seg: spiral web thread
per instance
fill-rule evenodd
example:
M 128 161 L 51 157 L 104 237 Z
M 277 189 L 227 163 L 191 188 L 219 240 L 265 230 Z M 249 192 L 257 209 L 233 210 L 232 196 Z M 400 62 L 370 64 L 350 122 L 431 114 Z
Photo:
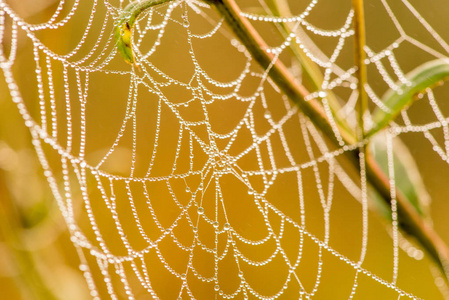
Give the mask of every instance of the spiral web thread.
M 23 19 L 4 1 L 0 1 L 0 61 L 11 96 L 30 131 L 36 151 L 81 261 L 80 266 L 93 298 L 134 299 L 149 293 L 155 299 L 169 297 L 157 278 L 163 273 L 171 280 L 174 292 L 179 298 L 274 299 L 285 297 L 318 298 L 320 289 L 327 285 L 325 257 L 330 255 L 352 271 L 350 285 L 346 287 L 346 297 L 353 298 L 359 291 L 360 278 L 365 277 L 395 294 L 394 298 L 419 298 L 398 286 L 400 248 L 416 260 L 424 255 L 398 233 L 394 186 L 393 149 L 396 136 L 412 132 L 422 134 L 443 161 L 448 162 L 449 146 L 447 118 L 439 107 L 433 91 L 429 90 L 422 101 L 434 112 L 434 121 L 414 125 L 405 110 L 399 123 L 393 123 L 386 135 L 392 191 L 392 256 L 384 258 L 392 263 L 391 274 L 382 278 L 364 267 L 368 246 L 368 195 L 363 155 L 360 156 L 360 180 L 348 173 L 338 160 L 344 152 L 356 150 L 359 145 L 331 149 L 314 126 L 282 93 L 268 77 L 268 70 L 261 70 L 243 45 L 234 38 L 212 8 L 200 1 L 176 1 L 151 9 L 140 19 L 134 31 L 134 42 L 140 70 L 127 66 L 115 50 L 112 30 L 115 19 L 127 3 L 108 1 L 92 1 L 89 15 L 82 25 L 84 32 L 74 47 L 63 55 L 41 40 L 40 33 L 60 30 L 74 22 L 84 2 L 61 0 L 51 18 L 46 23 L 32 24 Z M 302 12 L 291 17 L 273 17 L 247 12 L 242 15 L 255 25 L 284 23 L 293 25 L 291 34 L 265 51 L 273 53 L 278 60 L 294 42 L 323 70 L 324 80 L 320 89 L 311 92 L 307 99 L 319 99 L 329 113 L 328 91 L 345 90 L 346 96 L 342 112 L 348 120 L 355 119 L 354 107 L 357 99 L 355 67 L 336 64 L 351 47 L 353 12 L 349 6 L 342 26 L 332 30 L 321 29 L 307 20 L 319 4 L 317 0 L 303 3 Z M 382 78 L 387 88 L 398 90 L 397 82 L 407 83 L 396 53 L 410 46 L 430 59 L 444 57 L 449 51 L 449 46 L 407 0 L 401 3 L 429 35 L 430 45 L 415 38 L 403 26 L 386 0 L 380 0 L 379 5 L 391 20 L 397 38 L 378 52 L 366 45 L 368 69 Z M 125 104 L 115 127 L 102 129 L 114 134 L 108 147 L 94 157 L 89 144 L 90 124 L 102 113 L 92 109 L 96 94 L 109 87 L 96 77 L 121 76 L 117 84 L 125 94 L 101 105 Z M 331 231 L 332 206 L 340 201 L 334 194 L 337 185 L 345 191 L 344 201 L 358 204 L 360 215 L 351 239 L 358 239 L 358 254 L 346 254 L 332 246 Z M 197 42 L 218 37 L 226 40 L 242 64 L 231 67 L 237 71 L 232 81 L 214 78 L 201 60 Z M 183 39 L 191 64 L 175 76 L 163 71 L 157 56 L 170 30 L 178 32 L 169 39 Z M 34 84 L 37 97 L 29 100 L 14 74 L 19 41 L 31 43 L 34 62 Z M 217 128 L 213 123 L 223 115 L 212 112 L 213 106 L 228 103 L 244 107 L 230 129 Z M 254 274 L 270 265 L 277 267 L 271 288 L 265 289 Z M 312 44 L 309 37 L 329 38 L 335 46 L 328 55 Z M 109 165 L 125 147 L 126 171 L 114 172 Z M 371 104 L 387 111 L 369 81 L 366 87 Z M 310 254 L 306 248 L 314 248 L 314 271 L 306 276 L 304 263 Z M 151 136 L 139 129 L 141 119 L 151 119 Z M 182 89 L 185 97 L 181 100 L 166 90 L 173 87 Z M 140 150 L 141 140 L 150 140 L 150 149 Z M 191 19 L 204 19 L 201 27 L 191 26 Z M 437 130 L 442 133 L 442 146 L 433 133 Z M 164 136 L 174 138 L 169 151 Z M 173 250 L 184 258 L 179 261 L 173 260 Z M 310 213 L 311 201 L 321 209 Z M 153 103 L 151 108 L 139 106 L 145 101 Z M 319 219 L 319 225 L 308 224 L 310 219 Z M 301 77 L 293 63 L 290 71 Z M 335 126 L 336 139 L 341 139 Z M 252 225 L 260 230 L 251 232 Z

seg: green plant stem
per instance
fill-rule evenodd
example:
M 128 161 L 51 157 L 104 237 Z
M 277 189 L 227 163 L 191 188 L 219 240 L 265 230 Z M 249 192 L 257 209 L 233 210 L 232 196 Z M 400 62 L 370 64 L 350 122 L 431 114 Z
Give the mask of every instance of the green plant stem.
M 365 61 L 365 53 L 364 49 L 365 43 L 365 30 L 363 0 L 352 0 L 352 4 L 354 12 L 354 50 L 355 64 L 357 68 L 356 75 L 358 79 L 358 104 L 359 108 L 358 115 L 358 125 L 359 129 L 358 136 L 359 140 L 363 140 L 365 137 L 364 116 L 367 110 L 368 102 L 367 95 L 365 89 L 365 85 L 367 81 L 367 73 Z

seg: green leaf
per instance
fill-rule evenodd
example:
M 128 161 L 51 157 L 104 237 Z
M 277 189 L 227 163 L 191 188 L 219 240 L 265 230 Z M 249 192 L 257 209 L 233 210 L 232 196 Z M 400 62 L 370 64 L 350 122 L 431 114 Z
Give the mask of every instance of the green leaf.
M 392 147 L 394 150 L 393 154 L 394 174 L 396 189 L 403 194 L 406 199 L 422 217 L 427 217 L 428 206 L 430 203 L 430 197 L 426 190 L 416 163 L 408 149 L 399 138 L 394 138 Z M 370 148 L 379 166 L 385 174 L 389 174 L 389 165 L 386 138 L 382 133 L 373 137 L 370 144 Z M 386 216 L 385 210 L 381 208 L 384 211 L 381 213 L 389 219 L 391 219 L 391 211 L 389 210 Z
M 398 83 L 399 88 L 395 90 L 390 89 L 383 97 L 383 103 L 388 110 L 378 108 L 373 114 L 373 121 L 374 125 L 372 129 L 368 132 L 367 137 L 371 136 L 388 125 L 400 112 L 412 104 L 414 100 L 418 98 L 421 94 L 425 93 L 427 89 L 434 87 L 449 76 L 449 59 L 440 59 L 428 62 L 421 65 L 409 73 L 405 76 L 409 83 Z

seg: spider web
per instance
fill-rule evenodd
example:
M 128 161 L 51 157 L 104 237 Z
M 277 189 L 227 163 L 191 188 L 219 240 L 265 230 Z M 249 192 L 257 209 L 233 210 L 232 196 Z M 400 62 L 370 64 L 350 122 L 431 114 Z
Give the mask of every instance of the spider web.
M 368 189 L 362 154 L 360 158 L 361 171 L 353 171 L 341 157 L 348 151 L 356 151 L 362 144 L 333 146 L 280 90 L 235 37 L 214 9 L 199 1 L 176 1 L 147 10 L 134 29 L 134 47 L 139 69 L 126 65 L 116 51 L 112 31 L 114 22 L 125 5 L 124 1 L 68 1 L 60 0 L 51 18 L 39 23 L 24 19 L 4 1 L 0 1 L 1 66 L 11 96 L 31 133 L 32 140 L 50 187 L 65 220 L 92 298 L 185 299 L 278 299 L 346 298 L 380 299 L 418 298 L 426 295 L 400 280 L 399 261 L 422 260 L 424 253 L 399 234 L 395 200 L 391 206 L 393 225 L 387 234 L 372 237 L 373 228 L 383 225 L 369 212 Z M 357 81 L 352 57 L 353 11 L 348 3 L 331 4 L 324 1 L 298 1 L 291 16 L 276 17 L 267 12 L 265 3 L 245 4 L 242 15 L 255 26 L 270 45 L 267 51 L 283 62 L 300 82 L 302 73 L 288 49 L 297 45 L 325 74 L 320 87 L 311 88 L 306 100 L 319 99 L 327 112 L 337 139 L 341 138 L 330 111 L 328 96 L 333 91 L 344 104 L 340 112 L 351 124 L 356 124 Z M 378 96 L 388 89 L 399 90 L 398 83 L 406 83 L 405 73 L 424 62 L 448 55 L 449 46 L 410 2 L 403 0 L 392 6 L 385 0 L 373 1 L 374 13 L 387 16 L 383 26 L 371 27 L 368 13 L 368 42 L 366 47 L 369 81 L 366 87 L 371 107 L 387 110 Z M 444 86 L 428 91 L 421 101 L 402 114 L 382 135 L 388 154 L 392 199 L 395 199 L 394 149 L 401 146 L 398 136 L 413 133 L 421 135 L 443 161 L 449 162 L 449 138 L 447 116 L 437 98 L 444 98 Z M 25 85 L 15 75 L 22 66 L 18 55 L 32 61 L 31 78 Z M 337 11 L 333 29 L 327 29 L 326 17 L 318 17 L 327 7 Z M 282 39 L 275 27 L 281 23 L 290 25 L 291 33 Z M 385 31 L 383 39 L 369 40 L 371 30 Z M 377 239 L 388 241 L 388 250 L 382 250 L 375 246 Z M 419 26 L 420 39 L 406 27 Z M 448 296 L 444 284 L 437 284 L 443 296 Z M 418 57 L 411 65 L 407 55 Z

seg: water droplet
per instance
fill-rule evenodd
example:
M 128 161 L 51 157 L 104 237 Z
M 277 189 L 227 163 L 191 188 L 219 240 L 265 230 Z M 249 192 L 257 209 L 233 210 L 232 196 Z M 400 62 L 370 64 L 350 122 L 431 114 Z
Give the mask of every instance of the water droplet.
M 225 223 L 223 227 L 224 230 L 226 231 L 230 229 L 231 227 L 229 223 Z
M 327 95 L 328 94 L 324 91 L 320 91 L 318 94 L 319 97 L 321 98 L 325 98 Z
M 269 119 L 271 116 L 271 112 L 270 111 L 266 111 L 264 114 L 264 118 Z

